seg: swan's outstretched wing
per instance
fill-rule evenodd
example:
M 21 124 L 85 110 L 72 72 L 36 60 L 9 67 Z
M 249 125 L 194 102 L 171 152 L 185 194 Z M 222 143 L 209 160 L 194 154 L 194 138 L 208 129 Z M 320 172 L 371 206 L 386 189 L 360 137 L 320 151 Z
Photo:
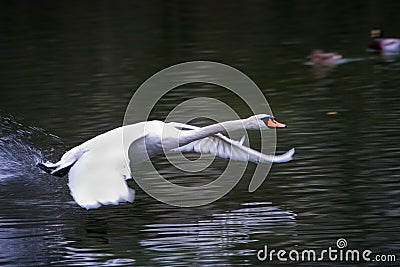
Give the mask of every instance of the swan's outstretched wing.
M 87 152 L 81 156 L 77 162 L 71 167 L 69 174 L 69 187 L 74 200 L 82 207 L 88 209 L 97 208 L 103 205 L 116 205 L 121 202 L 133 202 L 135 197 L 135 191 L 127 186 L 123 174 L 113 166 L 109 164 L 99 162 L 99 156 L 91 152 Z
M 172 152 L 187 152 L 208 153 L 223 158 L 228 158 L 239 161 L 262 162 L 272 162 L 277 163 L 286 162 L 292 160 L 295 149 L 293 148 L 284 154 L 276 156 L 268 155 L 264 154 L 243 145 L 244 140 L 243 138 L 239 141 L 232 140 L 221 134 L 217 134 L 212 136 L 198 140 L 181 147 L 172 150 Z M 183 130 L 193 130 L 198 128 L 198 127 L 190 125 L 178 123 L 170 123 L 173 127 Z

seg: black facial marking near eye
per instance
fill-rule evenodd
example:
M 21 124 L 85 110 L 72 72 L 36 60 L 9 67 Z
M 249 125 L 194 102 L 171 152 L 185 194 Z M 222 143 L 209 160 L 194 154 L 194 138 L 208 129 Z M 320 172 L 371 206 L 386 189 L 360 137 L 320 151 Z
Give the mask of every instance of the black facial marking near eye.
M 265 124 L 266 125 L 268 126 L 268 122 L 270 118 L 271 120 L 271 117 L 264 117 L 261 119 Z

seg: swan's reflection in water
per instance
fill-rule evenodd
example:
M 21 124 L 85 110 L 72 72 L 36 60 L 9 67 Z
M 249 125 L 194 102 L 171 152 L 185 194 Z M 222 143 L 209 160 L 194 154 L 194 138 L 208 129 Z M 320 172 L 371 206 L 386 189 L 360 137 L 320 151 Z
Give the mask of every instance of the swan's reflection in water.
M 269 202 L 242 203 L 236 210 L 224 211 L 218 206 L 206 206 L 189 209 L 168 207 L 163 204 L 155 204 L 147 203 L 147 210 L 136 216 L 137 208 L 125 206 L 120 208 L 104 209 L 94 213 L 70 213 L 65 215 L 78 225 L 71 229 L 52 242 L 55 246 L 51 247 L 53 255 L 51 263 L 56 266 L 63 266 L 80 265 L 84 262 L 86 266 L 188 266 L 199 265 L 216 266 L 251 265 L 258 262 L 256 252 L 264 245 L 265 239 L 273 239 L 275 245 L 278 238 L 283 246 L 297 234 L 296 219 L 297 215 L 292 211 L 273 204 Z M 75 238 L 64 238 L 69 235 Z M 85 222 L 85 228 L 80 224 Z
M 259 245 L 247 246 L 248 243 L 259 241 L 257 236 L 271 233 L 275 234 L 282 230 L 285 234 L 294 233 L 296 224 L 296 214 L 290 210 L 286 210 L 276 206 L 269 202 L 258 202 L 256 203 L 243 203 L 241 208 L 235 210 L 213 214 L 210 219 L 201 219 L 193 223 L 186 222 L 174 223 L 165 223 L 149 224 L 142 230 L 147 233 L 147 237 L 140 242 L 141 246 L 153 251 L 158 256 L 153 259 L 158 263 L 174 265 L 185 260 L 191 261 L 195 259 L 197 263 L 222 264 L 226 264 L 230 263 L 230 256 L 239 257 L 243 260 L 240 264 L 246 264 L 245 259 L 255 258 L 255 253 Z M 175 221 L 180 219 L 175 218 Z

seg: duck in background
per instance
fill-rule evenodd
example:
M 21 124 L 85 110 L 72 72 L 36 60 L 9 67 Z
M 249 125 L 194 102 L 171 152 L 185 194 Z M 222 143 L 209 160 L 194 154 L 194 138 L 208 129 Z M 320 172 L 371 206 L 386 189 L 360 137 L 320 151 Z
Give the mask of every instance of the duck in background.
M 370 44 L 369 45 L 369 49 L 374 49 L 372 50 L 380 51 L 386 53 L 399 53 L 400 51 L 400 39 L 396 38 L 383 38 L 383 30 L 381 27 L 377 26 L 371 30 L 370 35 L 371 39 L 372 39 Z
M 321 50 L 314 50 L 310 55 L 311 62 L 315 65 L 333 66 L 339 63 L 340 62 L 338 61 L 342 59 L 342 55 L 335 53 L 328 53 L 324 52 Z

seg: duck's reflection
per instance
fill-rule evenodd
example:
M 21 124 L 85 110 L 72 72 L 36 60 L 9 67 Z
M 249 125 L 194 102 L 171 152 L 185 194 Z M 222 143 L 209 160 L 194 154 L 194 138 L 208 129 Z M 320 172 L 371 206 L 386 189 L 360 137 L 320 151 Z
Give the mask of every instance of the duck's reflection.
M 382 51 L 381 54 L 383 61 L 388 62 L 395 62 L 400 56 L 400 51 L 396 51 L 392 52 L 393 51 L 385 52 L 387 51 Z

